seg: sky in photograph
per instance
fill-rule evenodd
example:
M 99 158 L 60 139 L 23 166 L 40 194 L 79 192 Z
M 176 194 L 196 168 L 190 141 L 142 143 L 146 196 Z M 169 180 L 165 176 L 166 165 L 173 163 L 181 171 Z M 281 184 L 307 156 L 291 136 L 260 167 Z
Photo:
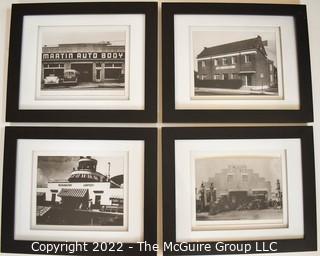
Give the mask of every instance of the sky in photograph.
M 214 30 L 215 31 L 192 31 L 193 47 L 193 52 L 194 66 L 197 70 L 196 60 L 196 56 L 206 47 L 211 47 L 243 40 L 254 38 L 260 35 L 263 41 L 268 41 L 268 46 L 264 46 L 267 53 L 267 57 L 271 60 L 274 61 L 274 65 L 277 66 L 276 57 L 276 39 L 275 41 L 276 32 L 271 30 L 272 31 L 248 31 L 230 30 L 230 29 L 226 31 L 222 30 L 218 31 Z
M 196 186 L 199 188 L 202 182 L 208 181 L 208 178 L 214 178 L 215 174 L 220 173 L 223 169 L 227 169 L 231 165 L 241 165 L 241 166 L 245 165 L 248 169 L 252 169 L 255 174 L 256 172 L 260 176 L 271 182 L 272 189 L 274 190 L 277 179 L 281 182 L 282 168 L 282 164 L 280 156 L 270 156 L 266 157 L 262 156 L 243 156 L 239 157 L 235 156 L 228 157 L 215 157 L 199 158 L 195 160 L 195 168 Z
M 87 43 L 97 43 L 110 41 L 109 42 L 114 45 L 125 45 L 126 33 L 122 26 L 118 29 L 114 26 L 110 27 L 106 26 L 62 26 L 58 27 L 40 27 L 40 33 L 42 41 L 42 46 L 46 45 L 49 46 L 55 46 L 59 44 Z
M 38 156 L 37 175 L 37 187 L 46 187 L 48 182 L 49 181 L 60 180 L 67 180 L 70 176 L 73 168 L 77 168 L 80 156 Z M 108 162 L 111 162 L 110 169 L 110 173 L 111 177 L 118 175 L 124 174 L 124 157 L 119 155 L 119 156 L 102 157 L 90 156 L 98 161 L 96 171 L 104 175 L 108 175 Z

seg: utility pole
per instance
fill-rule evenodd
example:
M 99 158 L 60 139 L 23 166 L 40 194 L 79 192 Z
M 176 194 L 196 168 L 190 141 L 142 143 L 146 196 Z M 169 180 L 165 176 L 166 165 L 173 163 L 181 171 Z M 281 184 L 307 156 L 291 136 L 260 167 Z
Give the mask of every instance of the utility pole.
M 110 181 L 110 176 L 111 178 L 110 174 L 111 164 L 112 163 L 108 162 L 108 169 L 107 180 Z

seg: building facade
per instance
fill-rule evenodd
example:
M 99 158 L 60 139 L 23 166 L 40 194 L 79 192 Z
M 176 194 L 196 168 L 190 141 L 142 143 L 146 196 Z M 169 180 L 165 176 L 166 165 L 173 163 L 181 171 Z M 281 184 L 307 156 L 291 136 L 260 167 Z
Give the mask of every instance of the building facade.
M 261 36 L 256 36 L 258 37 L 245 40 L 230 43 L 211 47 L 205 47 L 197 56 L 197 65 L 198 71 L 195 78 L 199 80 L 232 81 L 239 80 L 240 85 L 252 87 L 254 86 L 277 87 L 277 69 L 272 60 L 268 59 L 267 53 L 264 46 L 268 43 L 262 40 Z
M 110 177 L 110 173 L 106 176 L 96 171 L 97 162 L 98 161 L 90 157 L 81 157 L 79 160 L 78 167 L 73 169 L 68 179 L 60 181 L 49 181 L 46 188 L 37 187 L 37 206 L 55 206 L 59 205 L 63 208 L 74 209 L 89 210 L 96 209 L 106 211 L 112 211 L 123 212 L 123 175 L 119 175 L 114 177 Z M 109 173 L 110 171 L 110 163 L 109 165 Z
M 64 71 L 73 69 L 79 72 L 79 82 L 113 82 L 122 83 L 124 82 L 125 68 L 125 45 L 112 45 L 106 41 L 105 43 L 87 44 L 89 43 L 75 44 L 60 44 L 56 46 L 46 46 L 42 47 L 42 72 L 41 74 L 42 80 L 47 76 L 53 74 L 59 77 L 63 77 Z
M 262 177 L 256 172 L 245 165 L 229 165 L 227 168 L 223 169 L 212 177 L 210 177 L 207 181 L 203 181 L 200 187 L 196 190 L 198 204 L 202 209 L 218 200 L 224 199 L 237 207 L 242 204 L 254 199 L 257 198 L 267 201 L 274 199 L 275 192 L 280 193 L 280 182 L 278 187 L 279 191 L 272 191 L 271 186 L 271 182 Z

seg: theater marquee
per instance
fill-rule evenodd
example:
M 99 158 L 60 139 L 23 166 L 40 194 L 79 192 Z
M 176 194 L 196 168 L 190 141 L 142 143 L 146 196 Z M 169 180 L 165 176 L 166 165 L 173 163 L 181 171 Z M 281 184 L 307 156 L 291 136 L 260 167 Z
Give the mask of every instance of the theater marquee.
M 65 52 L 63 53 L 43 53 L 42 56 L 42 60 L 47 61 L 68 60 L 122 60 L 126 57 L 124 52 L 69 52 Z

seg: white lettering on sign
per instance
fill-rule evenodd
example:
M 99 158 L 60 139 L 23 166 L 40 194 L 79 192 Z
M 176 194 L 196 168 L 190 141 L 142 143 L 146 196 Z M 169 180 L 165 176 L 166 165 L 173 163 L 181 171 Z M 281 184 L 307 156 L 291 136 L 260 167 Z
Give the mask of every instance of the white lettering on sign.
M 84 60 L 97 59 L 101 60 L 116 59 L 124 59 L 126 53 L 122 52 L 74 52 L 72 53 L 43 53 L 42 55 L 42 59 L 45 60 Z
M 58 185 L 58 186 L 67 187 L 72 187 L 72 184 L 70 183 L 61 183 L 59 184 Z

